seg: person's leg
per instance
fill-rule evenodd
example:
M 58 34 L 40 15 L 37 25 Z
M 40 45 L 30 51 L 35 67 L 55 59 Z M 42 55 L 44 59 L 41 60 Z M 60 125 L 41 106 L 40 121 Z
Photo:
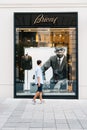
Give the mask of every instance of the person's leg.
M 42 92 L 40 92 L 40 100 L 42 103 Z
M 36 98 L 41 94 L 39 93 L 41 92 L 37 91 L 33 99 L 35 102 Z

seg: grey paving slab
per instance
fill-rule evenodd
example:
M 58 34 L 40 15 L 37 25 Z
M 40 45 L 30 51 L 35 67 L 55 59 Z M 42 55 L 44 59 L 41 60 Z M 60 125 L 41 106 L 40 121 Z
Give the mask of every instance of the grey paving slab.
M 84 129 L 77 129 L 73 128 L 75 129 L 69 129 L 72 130 L 86 130 Z
M 31 123 L 30 124 L 30 128 L 43 128 L 43 122 L 33 122 Z
M 43 130 L 43 128 L 31 128 L 28 130 Z
M 44 122 L 43 124 L 43 128 L 56 128 L 56 125 L 54 121 L 54 123 L 50 122 Z
M 70 129 L 83 129 L 83 128 L 80 124 L 76 123 L 75 124 L 71 123 L 73 124 L 69 124 Z
M 3 128 L 0 130 L 15 130 L 15 128 L 11 128 L 7 127 L 9 128 Z
M 57 128 L 57 130 L 67 129 L 68 130 L 69 128 L 68 124 L 56 124 Z
M 58 130 L 55 128 L 43 128 L 43 130 Z
M 54 123 L 57 121 L 54 119 L 48 119 L 44 118 L 43 122 L 47 122 Z
M 65 119 L 57 119 L 55 120 L 56 124 L 66 124 L 67 122 L 67 120 Z
M 29 128 L 25 128 L 19 127 L 21 128 L 15 128 L 15 130 L 29 130 Z
M 46 99 L 44 104 L 40 104 L 38 98 L 36 105 L 33 105 L 32 103 L 32 99 L 20 99 L 2 98 L 4 99 L 0 99 L 0 130 L 87 130 L 87 100 L 68 100 L 50 99 L 48 100 Z

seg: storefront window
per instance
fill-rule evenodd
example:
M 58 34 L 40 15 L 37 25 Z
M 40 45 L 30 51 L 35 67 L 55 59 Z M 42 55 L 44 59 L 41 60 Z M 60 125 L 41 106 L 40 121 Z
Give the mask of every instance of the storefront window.
M 77 52 L 78 54 L 77 47 L 78 43 L 77 42 L 77 13 L 72 13 L 71 22 L 67 20 L 70 16 L 70 14 L 66 13 L 63 14 L 61 13 L 58 14 L 52 13 L 52 17 L 47 13 L 43 14 L 33 13 L 36 15 L 28 14 L 26 12 L 26 17 L 25 15 L 20 13 L 16 13 L 14 17 L 15 19 L 15 58 L 14 75 L 15 73 L 14 79 L 15 83 L 14 88 L 15 97 L 32 97 L 35 93 L 37 90 L 37 86 L 35 83 L 35 75 L 36 61 L 38 60 L 42 60 L 42 69 L 44 82 L 43 89 L 43 96 L 47 98 L 78 98 L 78 67 L 77 60 L 78 62 Z M 60 19 L 65 19 L 65 23 Z M 28 24 L 28 15 L 30 19 Z M 60 21 L 60 24 L 58 24 L 58 21 Z M 33 16 L 35 17 L 37 18 L 33 18 Z M 19 20 L 23 20 L 23 22 L 21 21 Z M 39 24 L 40 21 L 40 26 Z

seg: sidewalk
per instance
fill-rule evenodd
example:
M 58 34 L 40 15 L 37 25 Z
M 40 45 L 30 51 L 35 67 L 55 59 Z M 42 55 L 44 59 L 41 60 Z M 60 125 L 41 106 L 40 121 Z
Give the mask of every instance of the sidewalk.
M 87 100 L 69 100 L 51 99 L 45 99 L 45 103 L 41 105 L 38 99 L 37 102 L 34 106 L 32 103 L 32 99 L 12 99 L 6 98 L 8 99 L 0 99 L 0 130 L 87 130 Z

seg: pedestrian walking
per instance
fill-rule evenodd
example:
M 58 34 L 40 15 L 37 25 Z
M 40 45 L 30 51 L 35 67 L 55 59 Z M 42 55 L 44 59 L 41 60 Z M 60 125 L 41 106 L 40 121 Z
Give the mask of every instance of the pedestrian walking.
M 35 70 L 35 83 L 37 86 L 37 90 L 34 97 L 33 96 L 33 101 L 34 105 L 36 102 L 36 98 L 39 97 L 40 98 L 40 102 L 41 104 L 43 102 L 42 95 L 43 80 L 43 76 L 41 67 L 42 65 L 42 61 L 41 60 L 37 60 L 37 66 Z

